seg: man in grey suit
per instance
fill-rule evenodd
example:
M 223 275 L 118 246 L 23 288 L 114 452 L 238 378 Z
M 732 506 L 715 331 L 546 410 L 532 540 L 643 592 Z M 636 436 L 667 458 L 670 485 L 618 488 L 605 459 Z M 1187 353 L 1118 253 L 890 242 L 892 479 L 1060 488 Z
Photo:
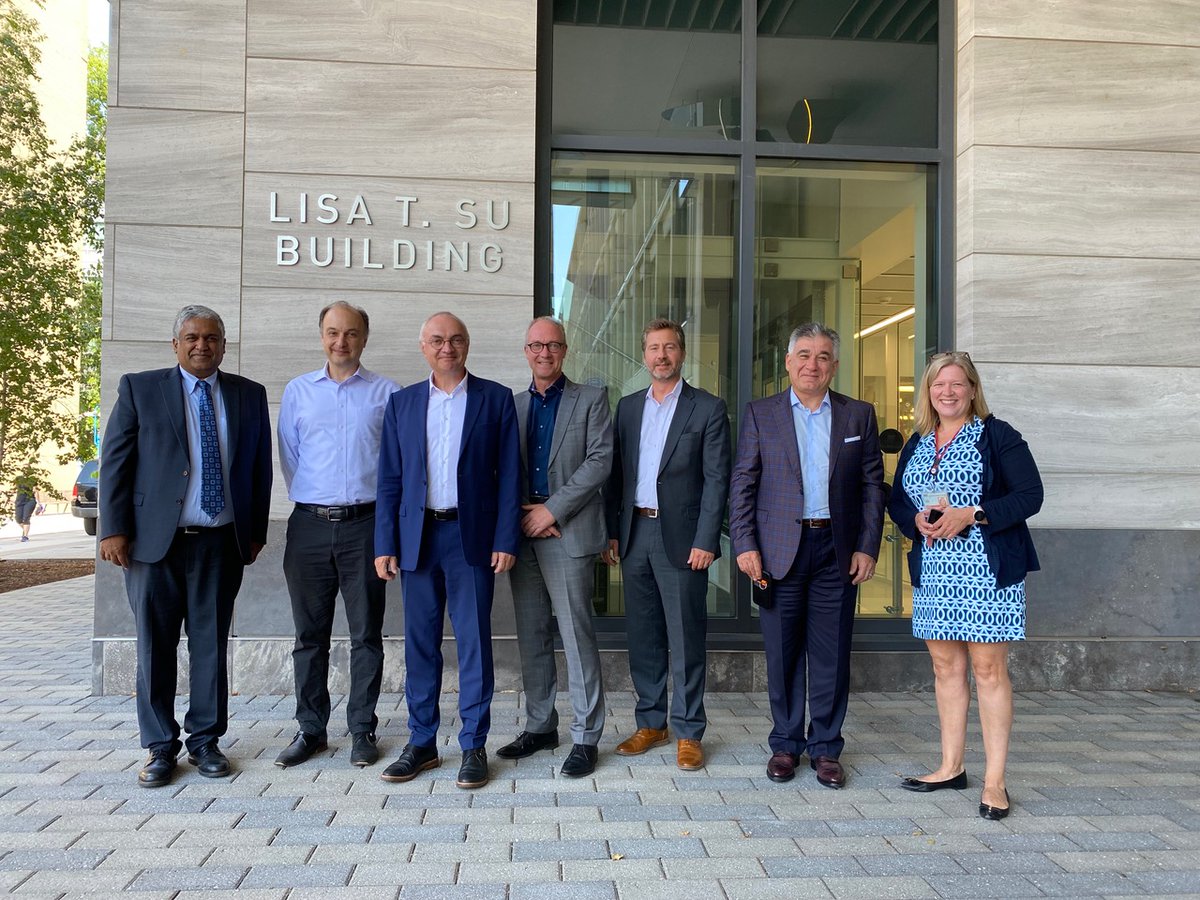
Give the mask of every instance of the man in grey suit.
M 644 361 L 653 381 L 649 389 L 625 396 L 618 405 L 614 421 L 614 466 L 606 492 L 610 545 L 604 557 L 611 566 L 620 555 L 623 571 L 630 672 L 638 698 L 634 713 L 638 731 L 616 748 L 619 755 L 638 755 L 667 742 L 667 686 L 668 656 L 674 689 L 670 719 L 677 738 L 677 766 L 686 771 L 704 766 L 702 739 L 706 724 L 703 700 L 705 682 L 708 569 L 719 554 L 730 472 L 730 430 L 726 405 L 720 398 L 687 384 L 681 376 L 686 350 L 682 327 L 667 319 L 654 319 L 643 330 Z
M 530 387 L 514 395 L 520 436 L 523 506 L 521 550 L 511 576 L 526 703 L 526 730 L 496 752 L 500 758 L 519 759 L 558 745 L 555 666 L 552 617 L 556 617 L 564 648 L 573 718 L 571 729 L 573 748 L 561 767 L 562 775 L 581 778 L 594 772 L 605 716 L 599 655 L 592 620 L 595 557 L 607 546 L 601 489 L 612 466 L 612 425 L 605 389 L 573 383 L 562 373 L 567 347 L 563 326 L 556 318 L 536 318 L 526 333 L 525 354 L 533 376 Z
M 229 762 L 217 745 L 226 730 L 228 697 L 227 646 L 234 606 L 245 566 L 253 563 L 266 542 L 272 477 L 271 431 L 265 388 L 253 381 L 219 370 L 226 348 L 224 323 L 216 312 L 204 306 L 186 306 L 176 317 L 173 345 L 179 364 L 171 368 L 123 375 L 105 433 L 100 481 L 99 556 L 122 567 L 137 634 L 137 713 L 142 745 L 150 754 L 137 779 L 143 787 L 159 787 L 170 783 L 181 747 L 179 723 L 175 720 L 176 650 L 183 627 L 188 636 L 190 698 L 186 719 L 188 759 L 203 777 L 224 777 L 231 773 Z

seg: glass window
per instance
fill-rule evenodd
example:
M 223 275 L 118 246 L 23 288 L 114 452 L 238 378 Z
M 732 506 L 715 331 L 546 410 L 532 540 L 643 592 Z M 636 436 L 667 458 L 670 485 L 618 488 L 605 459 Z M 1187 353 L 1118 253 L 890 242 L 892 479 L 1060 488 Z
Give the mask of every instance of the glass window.
M 554 0 L 552 130 L 557 134 L 621 135 L 735 140 L 740 137 L 741 0 L 705 0 L 683 3 L 645 2 L 633 3 L 604 0 Z
M 564 368 L 572 380 L 606 386 L 614 409 L 621 396 L 649 387 L 641 346 L 642 328 L 650 320 L 661 315 L 682 323 L 688 348 L 683 374 L 688 382 L 736 403 L 733 388 L 737 342 L 734 332 L 733 291 L 735 276 L 736 168 L 732 162 L 699 158 L 669 159 L 647 156 L 558 153 L 552 159 L 552 313 L 564 321 L 569 349 Z M 732 582 L 734 567 L 725 533 L 721 558 L 710 570 L 709 615 L 719 617 L 735 615 Z M 624 615 L 620 571 L 598 567 L 596 608 L 600 615 Z
M 938 3 L 934 0 L 789 0 L 759 3 L 757 96 L 758 112 L 758 140 L 797 143 L 935 147 L 937 142 L 937 45 Z

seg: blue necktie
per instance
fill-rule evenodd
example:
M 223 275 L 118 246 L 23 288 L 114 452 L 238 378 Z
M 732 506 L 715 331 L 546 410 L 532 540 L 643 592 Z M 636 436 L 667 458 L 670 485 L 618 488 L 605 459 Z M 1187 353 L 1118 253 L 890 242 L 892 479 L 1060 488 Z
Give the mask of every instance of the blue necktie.
M 217 517 L 225 508 L 220 452 L 216 418 L 209 384 L 201 379 L 198 383 L 199 389 L 199 415 L 201 454 L 201 509 L 212 518 Z

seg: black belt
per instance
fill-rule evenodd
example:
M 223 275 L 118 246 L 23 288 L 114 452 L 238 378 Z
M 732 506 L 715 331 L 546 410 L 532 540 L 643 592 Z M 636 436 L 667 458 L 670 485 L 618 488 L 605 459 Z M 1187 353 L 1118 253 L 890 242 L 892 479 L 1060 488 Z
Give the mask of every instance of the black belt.
M 533 494 L 529 494 L 528 497 L 529 502 L 535 504 L 543 504 L 547 502 L 549 498 L 549 495 Z
M 296 503 L 296 508 L 309 512 L 320 518 L 333 522 L 346 521 L 371 515 L 375 513 L 376 503 L 372 502 L 342 506 L 325 506 L 303 503 Z
M 188 526 L 182 526 L 177 529 L 177 535 L 187 535 L 192 536 L 213 533 L 232 527 L 234 523 L 228 523 L 224 525 L 211 527 L 190 525 Z
M 436 521 L 442 522 L 455 521 L 458 519 L 458 511 L 456 508 L 446 509 L 438 509 L 426 508 L 426 517 Z
M 831 527 L 831 519 L 827 518 L 807 518 L 801 520 L 803 526 L 809 528 L 822 529 Z
M 634 514 L 640 517 L 655 519 L 659 518 L 659 510 L 657 509 L 647 508 L 634 506 L 633 508 Z

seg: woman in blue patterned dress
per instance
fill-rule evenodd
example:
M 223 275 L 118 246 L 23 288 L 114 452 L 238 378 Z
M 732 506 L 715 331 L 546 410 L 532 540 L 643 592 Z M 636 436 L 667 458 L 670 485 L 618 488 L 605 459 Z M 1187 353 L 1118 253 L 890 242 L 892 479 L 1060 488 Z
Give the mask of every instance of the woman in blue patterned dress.
M 932 659 L 941 735 L 941 765 L 927 776 L 905 778 L 900 786 L 919 793 L 967 786 L 964 758 L 970 693 L 968 666 L 974 674 L 986 762 L 979 812 L 983 818 L 999 820 L 1010 812 L 1004 775 L 1012 720 L 1012 690 L 1007 667 L 1008 643 L 1025 637 L 1025 574 L 1040 568 L 1026 521 L 1040 510 L 1044 488 L 1028 447 L 1015 428 L 989 414 L 977 370 L 966 353 L 951 352 L 934 355 L 924 373 L 917 393 L 916 430 L 900 454 L 889 504 L 889 514 L 913 545 L 908 559 L 913 590 L 913 634 L 925 640 Z

